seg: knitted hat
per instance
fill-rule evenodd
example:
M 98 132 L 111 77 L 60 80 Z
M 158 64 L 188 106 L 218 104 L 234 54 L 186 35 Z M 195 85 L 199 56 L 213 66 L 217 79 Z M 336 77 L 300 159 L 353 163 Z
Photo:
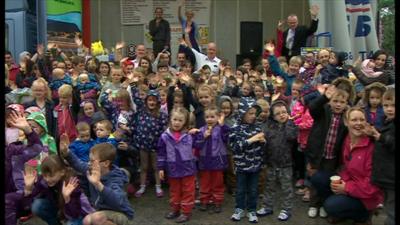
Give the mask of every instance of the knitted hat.
M 32 107 L 28 107 L 25 111 L 25 112 L 30 114 L 34 112 L 41 112 L 41 109 L 39 107 L 35 106 L 30 106 Z
M 15 111 L 23 114 L 24 112 L 24 106 L 20 104 L 10 104 L 12 105 L 8 105 L 7 108 L 7 109 L 11 109 Z
M 39 112 L 32 112 L 27 118 L 28 122 L 30 120 L 34 121 L 40 125 L 45 131 L 45 133 L 48 133 L 48 130 L 45 115 L 44 117 L 43 113 Z

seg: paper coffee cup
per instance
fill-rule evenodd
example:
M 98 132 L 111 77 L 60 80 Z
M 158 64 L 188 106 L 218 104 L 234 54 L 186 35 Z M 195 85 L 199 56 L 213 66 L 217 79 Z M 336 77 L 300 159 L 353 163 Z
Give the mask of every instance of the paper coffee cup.
M 334 176 L 332 176 L 330 177 L 331 183 L 336 183 L 337 184 L 341 183 L 341 177 L 336 175 Z

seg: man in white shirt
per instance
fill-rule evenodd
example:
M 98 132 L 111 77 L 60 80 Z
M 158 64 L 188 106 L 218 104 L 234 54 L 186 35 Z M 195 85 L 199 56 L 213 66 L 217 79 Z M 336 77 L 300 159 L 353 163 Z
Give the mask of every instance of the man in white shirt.
M 213 74 L 218 74 L 219 70 L 219 64 L 221 60 L 216 55 L 217 51 L 217 47 L 215 43 L 213 42 L 209 42 L 207 48 L 207 55 L 203 55 L 205 54 L 199 52 L 193 48 L 191 48 L 192 51 L 195 56 L 196 61 L 195 70 L 198 71 L 205 65 L 211 66 L 210 67 Z

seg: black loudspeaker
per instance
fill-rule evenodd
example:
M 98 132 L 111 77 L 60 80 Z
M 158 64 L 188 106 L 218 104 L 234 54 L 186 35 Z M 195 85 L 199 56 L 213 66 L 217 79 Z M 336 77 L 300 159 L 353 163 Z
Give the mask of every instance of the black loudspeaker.
M 240 25 L 240 53 L 243 54 L 262 54 L 263 44 L 262 35 L 263 37 L 263 23 L 261 22 L 241 22 Z

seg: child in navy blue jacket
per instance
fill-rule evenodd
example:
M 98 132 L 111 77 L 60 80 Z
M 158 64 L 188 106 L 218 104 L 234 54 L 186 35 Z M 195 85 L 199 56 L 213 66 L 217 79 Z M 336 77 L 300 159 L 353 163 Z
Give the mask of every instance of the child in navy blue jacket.
M 236 125 L 232 127 L 229 137 L 229 144 L 232 149 L 235 167 L 237 183 L 236 200 L 235 213 L 231 216 L 231 220 L 238 221 L 244 216 L 244 209 L 247 208 L 248 212 L 247 216 L 250 222 L 257 223 L 258 219 L 256 215 L 256 211 L 258 195 L 257 187 L 258 183 L 258 178 L 263 162 L 263 158 L 264 152 L 263 148 L 265 141 L 265 135 L 262 131 L 262 129 L 256 121 L 257 114 L 261 113 L 261 108 L 257 105 L 255 100 L 246 96 L 239 101 L 239 117 Z
M 162 133 L 162 132 L 166 130 L 168 122 L 168 115 L 160 110 L 161 104 L 161 100 L 157 90 L 149 90 L 145 99 L 140 98 L 139 90 L 136 84 L 138 82 L 134 82 L 130 85 L 133 100 L 137 107 L 137 111 L 134 116 L 134 121 L 133 144 L 136 150 L 140 151 L 140 161 L 141 165 L 140 180 L 140 189 L 135 193 L 136 197 L 140 197 L 145 191 L 147 174 L 149 167 L 153 168 L 156 184 L 156 193 L 157 197 L 162 197 L 163 193 L 160 180 L 159 175 L 156 169 L 156 152 L 158 140 Z
M 85 162 L 89 162 L 89 156 L 90 148 L 94 146 L 95 144 L 95 140 L 91 139 L 90 132 L 90 125 L 85 122 L 81 122 L 77 123 L 76 128 L 78 132 L 78 138 L 73 141 L 70 145 L 69 147 L 72 152 L 81 160 Z

